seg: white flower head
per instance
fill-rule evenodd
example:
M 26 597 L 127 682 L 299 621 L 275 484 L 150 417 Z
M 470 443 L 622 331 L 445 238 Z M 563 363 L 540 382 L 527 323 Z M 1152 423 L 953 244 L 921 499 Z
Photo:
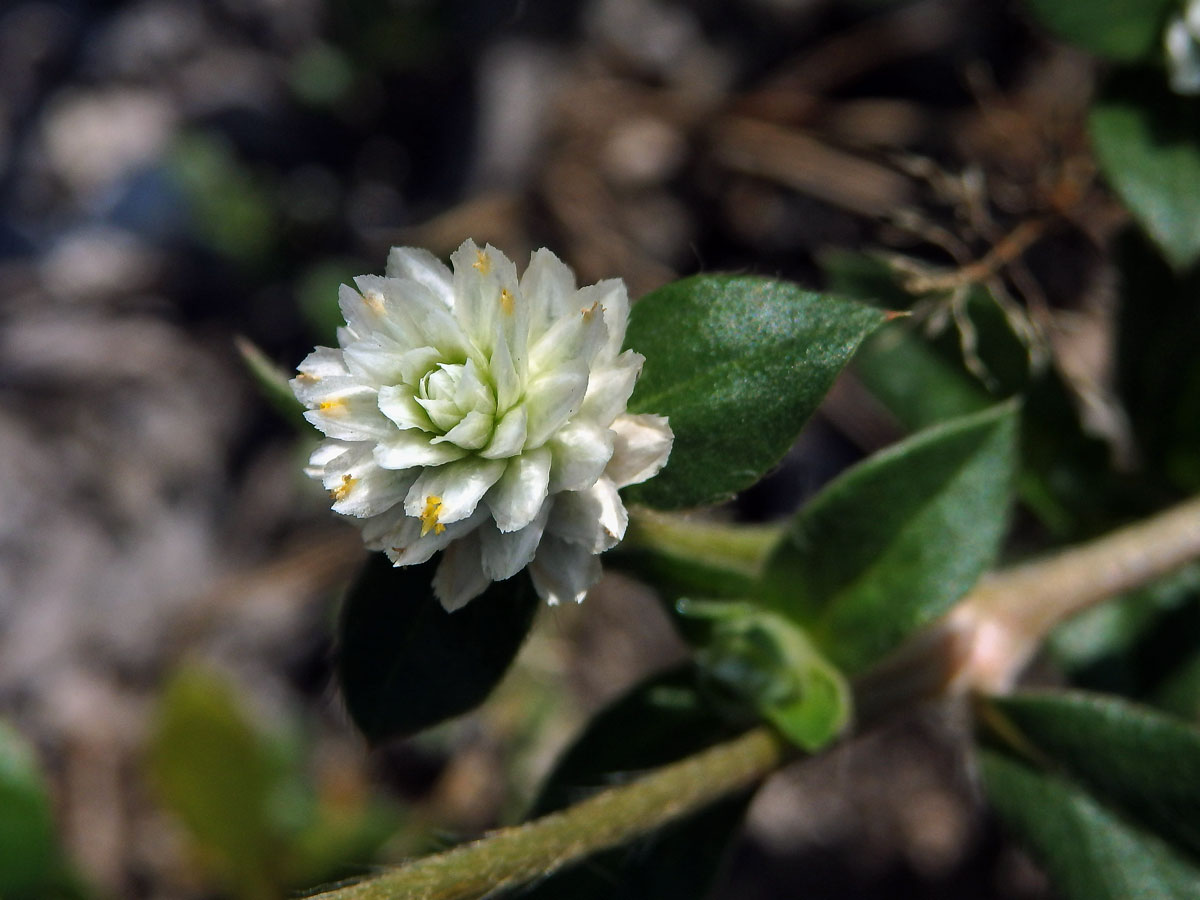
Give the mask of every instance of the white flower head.
M 318 348 L 304 360 L 291 383 L 309 421 L 328 437 L 312 455 L 307 473 L 331 492 L 334 511 L 358 519 L 368 549 L 384 551 L 396 566 L 420 564 L 443 550 L 433 590 L 448 611 L 459 608 L 495 581 L 509 578 L 528 566 L 537 592 L 550 603 L 582 598 L 601 573 L 597 555 L 623 538 L 628 518 L 617 489 L 652 477 L 665 463 L 674 439 L 665 417 L 625 413 L 644 357 L 622 349 L 630 304 L 623 281 L 613 278 L 577 290 L 573 271 L 546 249 L 536 251 L 522 277 L 502 252 L 467 241 L 451 256 L 453 271 L 424 249 L 392 248 L 384 277 L 366 275 L 341 288 L 340 305 L 347 324 L 337 332 L 340 349 Z
M 1164 45 L 1170 84 L 1173 91 L 1185 95 L 1200 95 L 1200 0 L 1191 0 L 1184 12 L 1173 16 L 1164 33 Z

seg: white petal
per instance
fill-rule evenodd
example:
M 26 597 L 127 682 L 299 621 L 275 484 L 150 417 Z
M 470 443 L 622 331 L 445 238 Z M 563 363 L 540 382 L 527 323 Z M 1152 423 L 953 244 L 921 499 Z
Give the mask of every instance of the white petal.
M 495 385 L 495 399 L 497 409 L 503 412 L 509 411 L 520 398 L 524 384 L 525 365 L 513 359 L 507 341 L 500 341 L 494 346 L 489 365 L 492 380 Z
M 602 573 L 599 559 L 577 544 L 571 544 L 546 533 L 540 543 L 534 560 L 529 569 L 535 589 L 551 606 L 569 600 L 581 603 L 589 587 L 598 581 Z
M 370 308 L 379 307 L 383 312 L 374 318 L 375 330 L 385 330 L 403 345 L 412 348 L 431 346 L 441 351 L 444 356 L 468 356 L 472 349 L 460 324 L 441 299 L 420 282 L 408 279 L 363 275 L 353 279 L 360 290 L 371 299 Z
M 546 375 L 529 384 L 525 404 L 528 410 L 526 447 L 538 447 L 545 443 L 553 433 L 564 425 L 578 410 L 587 389 L 587 374 L 570 371 L 563 371 Z
M 501 460 L 488 460 L 471 457 L 424 471 L 407 494 L 405 508 L 409 515 L 420 516 L 433 503 L 437 504 L 436 522 L 447 525 L 466 518 L 473 513 L 482 497 L 504 473 L 507 464 Z
M 574 272 L 549 250 L 542 247 L 531 255 L 530 262 L 520 280 L 520 291 L 530 310 L 530 327 L 535 335 L 545 331 L 549 323 L 577 310 L 579 306 L 575 303 L 576 283 Z
M 430 399 L 415 397 L 415 402 L 422 407 L 437 430 L 444 432 L 454 427 L 462 419 L 462 414 L 457 406 L 451 399 Z
M 454 395 L 454 402 L 461 411 L 476 410 L 494 415 L 497 408 L 495 395 L 490 386 L 486 385 L 478 367 L 473 360 L 468 359 L 462 369 Z
M 495 419 L 493 415 L 477 411 L 471 411 L 456 425 L 444 435 L 433 439 L 434 444 L 446 443 L 468 450 L 478 450 L 488 443 L 492 435 Z
M 580 490 L 591 486 L 603 474 L 613 453 L 614 436 L 611 429 L 581 418 L 570 422 L 556 432 L 547 445 L 554 456 L 550 486 L 551 492 Z
M 403 380 L 399 362 L 407 350 L 406 346 L 401 344 L 389 336 L 381 333 L 376 333 L 351 343 L 344 348 L 343 354 L 347 369 L 356 377 L 374 384 L 388 384 Z
M 607 328 L 607 334 L 602 348 L 596 356 L 601 360 L 611 360 L 619 354 L 624 341 L 630 306 L 626 287 L 622 279 L 608 279 L 580 289 L 576 297 L 577 304 L 582 308 L 588 308 L 598 301 L 605 314 L 604 318 Z
M 348 374 L 341 350 L 327 347 L 316 347 L 301 363 L 296 370 L 302 374 L 309 376 L 308 380 L 314 382 L 329 377 L 344 376 Z
M 527 414 L 525 406 L 517 406 L 509 411 L 497 424 L 491 441 L 480 455 L 486 458 L 507 458 L 519 453 L 525 448 L 527 431 Z
M 302 374 L 291 380 L 290 384 L 297 398 L 309 408 L 315 408 L 322 404 L 344 396 L 370 394 L 374 393 L 374 386 L 362 379 L 347 374 L 333 375 L 318 378 Z
M 298 375 L 288 382 L 300 403 L 310 407 L 340 393 L 350 392 L 364 385 L 363 380 L 352 376 L 345 365 L 343 351 L 320 346 L 298 366 Z
M 532 561 L 543 533 L 551 504 L 547 502 L 534 520 L 520 530 L 509 532 L 502 532 L 492 525 L 485 523 L 476 532 L 481 538 L 483 554 L 482 561 L 484 571 L 491 580 L 498 581 L 511 577 L 523 569 Z
M 401 470 L 415 467 L 438 466 L 460 459 L 466 455 L 467 451 L 455 445 L 447 443 L 433 443 L 430 434 L 414 429 L 399 432 L 375 446 L 374 457 L 379 466 L 392 470 Z
M 405 352 L 399 362 L 401 376 L 404 382 L 414 385 L 440 363 L 444 361 L 440 350 L 430 347 L 417 347 Z
M 452 275 L 449 268 L 430 252 L 424 249 L 408 247 L 392 247 L 389 253 L 386 269 L 386 276 L 393 278 L 408 278 L 423 284 L 449 308 L 453 307 Z
M 421 527 L 420 520 L 409 516 L 405 512 L 402 503 L 398 503 L 388 510 L 378 515 L 365 519 L 360 522 L 364 544 L 368 550 L 377 551 L 405 546 L 418 538 Z
M 547 448 L 541 448 L 510 459 L 502 476 L 487 495 L 487 504 L 500 531 L 511 532 L 524 528 L 535 518 L 547 498 L 547 488 L 552 454 Z
M 529 370 L 531 375 L 553 371 L 568 363 L 575 363 L 586 368 L 591 366 L 593 359 L 607 336 L 604 311 L 598 305 L 580 309 L 559 319 L 531 346 L 529 353 Z
M 347 324 L 347 328 L 355 340 L 364 337 L 387 327 L 384 323 L 387 317 L 387 311 L 381 297 L 377 303 L 373 294 L 370 301 L 348 285 L 342 284 L 339 288 L 339 307 Z M 339 342 L 344 346 L 351 341 L 343 340 L 339 333 Z
M 483 522 L 487 515 L 480 513 L 456 523 L 450 524 L 442 530 L 430 529 L 424 534 L 420 533 L 425 529 L 419 519 L 408 517 L 393 537 L 396 542 L 390 546 L 385 544 L 384 551 L 396 566 L 415 565 L 428 561 L 435 553 L 448 547 L 455 541 L 466 536 Z
M 613 482 L 607 478 L 603 478 L 586 491 L 567 491 L 555 495 L 554 507 L 547 525 L 547 531 L 566 541 L 583 546 L 591 553 L 599 553 L 611 548 L 623 538 L 628 522 L 628 515 Z
M 482 565 L 482 549 L 478 528 L 471 533 L 448 546 L 439 565 L 433 580 L 434 593 L 447 612 L 453 612 L 484 592 L 491 582 Z
M 456 316 L 475 345 L 485 354 L 490 355 L 497 340 L 502 338 L 505 329 L 503 320 L 512 318 L 506 307 L 514 311 L 518 287 L 515 268 L 506 255 L 490 245 L 480 250 L 473 240 L 467 240 L 451 255 Z M 503 298 L 502 291 L 508 291 L 508 299 Z
M 360 518 L 378 515 L 394 507 L 409 491 L 415 477 L 382 469 L 375 463 L 369 446 L 357 445 L 324 464 L 321 476 L 322 484 L 330 493 L 334 501 L 332 508 L 335 512 Z
M 310 477 L 318 479 L 322 477 L 326 466 L 332 464 L 339 457 L 356 449 L 356 445 L 338 440 L 324 440 L 311 453 L 308 466 L 305 471 Z
M 344 351 L 347 366 L 354 374 L 368 379 L 377 384 L 415 383 L 442 360 L 441 352 L 431 347 L 410 348 L 385 335 L 377 334 L 351 344 Z
M 376 391 L 356 386 L 354 393 L 331 397 L 320 402 L 318 406 L 304 413 L 304 418 L 330 438 L 352 441 L 380 440 L 385 439 L 395 432 L 395 426 L 379 412 Z
M 673 434 L 665 417 L 645 414 L 636 415 L 627 414 L 616 417 L 612 425 L 614 435 L 613 454 L 605 473 L 619 487 L 640 483 L 655 475 L 667 462 L 673 443 Z
M 616 416 L 624 412 L 645 359 L 633 351 L 625 351 L 609 364 L 594 367 L 590 375 L 588 387 L 580 412 L 581 416 L 605 426 L 610 425 Z
M 381 412 L 400 429 L 419 429 L 431 433 L 435 428 L 425 409 L 414 397 L 411 389 L 407 385 L 383 386 L 378 393 L 378 406 Z

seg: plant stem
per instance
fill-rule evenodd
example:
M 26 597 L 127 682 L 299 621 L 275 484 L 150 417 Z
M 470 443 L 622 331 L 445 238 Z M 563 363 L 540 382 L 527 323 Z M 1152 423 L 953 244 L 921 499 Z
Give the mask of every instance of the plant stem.
M 379 900 L 398 897 L 407 900 L 469 900 L 546 875 L 571 862 L 629 841 L 731 793 L 753 787 L 795 751 L 771 730 L 761 727 L 659 770 L 637 782 L 605 790 L 567 809 L 519 826 L 501 830 L 476 841 L 421 860 L 371 879 L 318 895 L 325 900 Z
M 1008 690 L 1054 627 L 1095 604 L 1152 581 L 1200 557 L 1200 496 L 1085 544 L 987 576 L 948 617 L 949 627 L 970 633 L 971 657 L 960 676 L 969 686 L 994 692 Z
M 742 525 L 655 511 L 638 507 L 630 510 L 630 526 L 625 538 L 636 546 L 643 546 L 687 560 L 700 560 L 747 576 L 756 577 L 769 554 L 779 541 L 784 529 L 777 525 Z
M 1053 627 L 1092 605 L 1157 578 L 1200 557 L 1200 497 L 1076 548 L 988 576 L 950 615 L 922 633 L 854 686 L 859 728 L 934 696 L 965 689 L 1007 690 Z M 754 786 L 796 753 L 771 730 L 761 727 L 656 771 L 630 784 L 605 790 L 567 809 L 341 888 L 317 895 L 313 900 L 475 900 L 548 874 L 585 857 L 636 838 L 727 795 Z M 742 560 L 750 563 L 755 553 L 745 552 Z

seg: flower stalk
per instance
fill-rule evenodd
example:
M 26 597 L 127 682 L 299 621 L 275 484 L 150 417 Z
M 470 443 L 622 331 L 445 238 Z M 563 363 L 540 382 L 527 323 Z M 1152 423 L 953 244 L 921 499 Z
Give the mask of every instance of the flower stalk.
M 1099 602 L 1148 583 L 1200 557 L 1200 501 L 1199 497 L 1073 549 L 989 575 L 955 610 L 854 685 L 858 731 L 866 730 L 883 718 L 930 699 L 971 690 L 1008 690 L 1053 627 Z M 758 728 L 651 773 L 629 784 L 602 791 L 567 809 L 519 826 L 497 830 L 482 839 L 316 896 L 322 900 L 473 900 L 547 875 L 598 852 L 626 843 L 737 791 L 750 788 L 797 755 L 795 750 L 767 726 Z
M 770 729 L 758 728 L 666 767 L 633 783 L 605 790 L 567 809 L 516 827 L 499 830 L 477 841 L 420 860 L 371 879 L 320 894 L 322 900 L 379 900 L 398 897 L 407 900 L 470 900 L 553 873 L 568 864 L 601 851 L 621 845 L 734 792 L 753 787 L 793 755 L 794 749 Z

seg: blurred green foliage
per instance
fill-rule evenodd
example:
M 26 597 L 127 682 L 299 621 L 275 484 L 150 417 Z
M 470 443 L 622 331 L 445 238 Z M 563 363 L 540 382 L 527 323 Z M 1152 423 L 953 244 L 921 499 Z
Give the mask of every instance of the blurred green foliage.
M 148 770 L 162 805 L 182 822 L 193 843 L 198 863 L 232 895 L 247 900 L 282 898 L 294 889 L 359 870 L 371 862 L 382 843 L 401 822 L 398 810 L 385 802 L 363 796 L 326 796 L 318 790 L 307 762 L 304 743 L 297 735 L 283 736 L 253 720 L 235 685 L 215 670 L 187 664 L 179 669 L 165 686 L 147 756 Z
M 47 900 L 81 895 L 68 872 L 60 851 L 47 784 L 32 748 L 12 726 L 0 721 L 0 896 L 8 900 Z

